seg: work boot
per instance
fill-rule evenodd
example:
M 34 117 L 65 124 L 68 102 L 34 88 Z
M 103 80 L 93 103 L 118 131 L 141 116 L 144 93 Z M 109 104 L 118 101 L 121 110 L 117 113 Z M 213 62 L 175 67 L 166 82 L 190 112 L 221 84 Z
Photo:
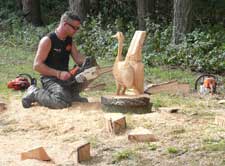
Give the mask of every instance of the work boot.
M 77 93 L 78 94 L 74 94 L 73 98 L 73 102 L 88 102 L 88 99 L 84 97 L 82 97 Z
M 22 99 L 22 104 L 24 108 L 30 108 L 33 102 L 35 102 L 35 90 L 36 92 L 38 88 L 34 85 L 31 85 L 27 90 Z

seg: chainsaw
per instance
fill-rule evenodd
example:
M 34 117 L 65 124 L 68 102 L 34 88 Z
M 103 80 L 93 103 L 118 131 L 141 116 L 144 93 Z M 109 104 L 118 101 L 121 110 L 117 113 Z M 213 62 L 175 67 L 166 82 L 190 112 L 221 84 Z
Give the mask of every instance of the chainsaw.
M 30 85 L 35 85 L 37 84 L 37 80 L 30 75 L 26 73 L 21 73 L 23 74 L 19 74 L 16 78 L 17 79 L 12 80 L 7 83 L 7 87 L 11 89 L 18 90 L 23 90 L 27 89 Z
M 207 93 L 215 94 L 216 92 L 217 85 L 218 83 L 218 79 L 215 75 L 209 74 L 204 74 L 202 75 L 201 75 L 196 79 L 195 84 L 195 91 L 198 91 L 198 85 L 199 87 L 199 93 L 202 94 L 209 94 Z
M 104 67 L 100 67 L 97 63 L 95 58 L 93 57 L 88 57 L 82 65 L 81 67 L 79 66 L 75 66 L 69 71 L 71 75 L 71 78 L 68 80 L 64 81 L 64 85 L 69 85 L 75 83 L 82 83 L 86 81 L 90 81 L 95 79 L 103 74 L 107 73 L 112 71 L 112 66 Z

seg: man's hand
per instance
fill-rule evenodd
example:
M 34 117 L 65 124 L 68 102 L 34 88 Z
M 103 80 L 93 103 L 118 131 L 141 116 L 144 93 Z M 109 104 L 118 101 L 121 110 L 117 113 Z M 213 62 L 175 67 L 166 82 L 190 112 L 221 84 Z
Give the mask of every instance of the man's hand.
M 58 79 L 63 80 L 68 80 L 71 76 L 71 74 L 69 72 L 65 71 L 59 71 L 59 72 L 57 76 Z

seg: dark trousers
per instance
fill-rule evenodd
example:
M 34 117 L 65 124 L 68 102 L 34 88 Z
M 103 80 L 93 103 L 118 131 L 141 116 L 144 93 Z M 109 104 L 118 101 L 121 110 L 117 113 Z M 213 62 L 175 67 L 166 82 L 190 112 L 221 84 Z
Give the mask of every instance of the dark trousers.
M 84 86 L 82 84 L 74 83 L 70 85 L 65 85 L 63 81 L 56 79 L 58 78 L 52 77 L 48 77 L 44 76 L 46 77 L 41 77 L 42 88 L 38 89 L 37 90 L 35 93 L 35 101 L 39 103 L 39 104 L 50 108 L 57 109 L 65 108 L 71 106 L 72 103 L 75 96 L 79 95 Z

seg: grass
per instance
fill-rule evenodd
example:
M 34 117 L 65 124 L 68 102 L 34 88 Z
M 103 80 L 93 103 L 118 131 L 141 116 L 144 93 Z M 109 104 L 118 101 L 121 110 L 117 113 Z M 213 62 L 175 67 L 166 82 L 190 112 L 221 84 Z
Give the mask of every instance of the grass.
M 148 147 L 149 150 L 154 151 L 159 147 L 157 145 L 152 143 L 148 143 L 147 147 Z
M 98 146 L 99 142 L 98 137 L 96 136 L 92 136 L 94 135 L 91 136 L 87 138 L 88 142 L 90 142 L 91 146 L 94 148 L 96 148 Z
M 185 71 L 178 68 L 179 69 L 167 69 L 169 68 L 165 66 L 163 67 L 159 67 L 145 68 L 146 79 L 153 83 L 159 83 L 174 80 L 176 80 L 181 83 L 190 83 L 191 85 L 195 85 L 194 84 L 196 77 L 193 73 L 189 71 Z
M 35 75 L 36 76 L 37 74 L 32 70 L 32 66 L 34 55 L 35 54 L 31 51 L 25 50 L 21 48 L 10 47 L 6 47 L 0 46 L 0 53 L 1 51 L 0 58 L 1 59 L 0 66 L 0 87 L 1 95 L 8 97 L 8 96 L 14 92 L 8 89 L 7 88 L 7 82 L 13 79 L 15 79 L 16 76 L 21 73 L 28 73 L 34 76 Z
M 216 151 L 221 151 L 225 152 L 225 140 L 221 140 L 221 139 L 219 140 L 211 139 L 207 139 L 203 141 L 203 143 L 202 150 L 209 151 L 209 152 Z
M 130 159 L 131 158 L 136 154 L 134 150 L 129 149 L 125 149 L 125 150 L 120 151 L 113 154 L 113 163 L 117 163 L 121 161 L 122 160 Z
M 168 153 L 172 154 L 176 154 L 180 151 L 175 147 L 168 147 L 167 150 Z

